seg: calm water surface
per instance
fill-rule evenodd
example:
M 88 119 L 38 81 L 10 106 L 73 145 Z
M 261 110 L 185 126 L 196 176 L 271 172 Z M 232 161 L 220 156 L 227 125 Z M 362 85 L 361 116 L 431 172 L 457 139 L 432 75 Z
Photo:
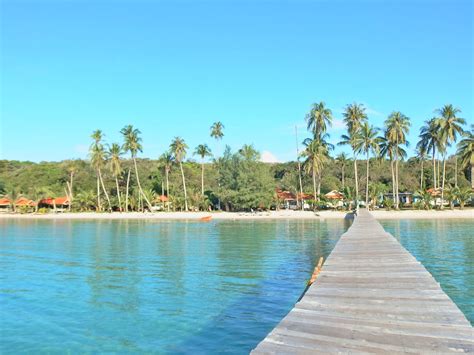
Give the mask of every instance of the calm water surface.
M 0 226 L 0 353 L 120 352 L 197 353 L 214 352 L 247 353 L 281 320 L 301 294 L 319 256 L 327 256 L 341 235 L 348 227 L 348 222 L 336 221 L 218 221 L 209 223 L 189 222 L 110 221 L 1 221 Z
M 386 231 L 396 237 L 402 245 L 416 257 L 435 278 L 441 285 L 443 289 L 453 300 L 463 312 L 471 323 L 474 324 L 474 220 L 456 219 L 450 220 L 434 219 L 432 220 L 400 220 L 380 221 Z

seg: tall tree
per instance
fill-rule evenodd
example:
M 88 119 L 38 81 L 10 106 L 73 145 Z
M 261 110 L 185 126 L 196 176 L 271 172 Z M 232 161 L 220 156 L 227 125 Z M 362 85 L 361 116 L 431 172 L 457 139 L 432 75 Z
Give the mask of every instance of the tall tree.
M 342 190 L 344 190 L 345 186 L 345 168 L 350 161 L 350 160 L 347 154 L 343 152 L 341 152 L 336 158 L 335 160 L 340 164 L 341 170 L 342 186 Z
M 92 133 L 91 137 L 93 141 L 90 148 L 90 153 L 91 163 L 97 174 L 97 188 L 98 210 L 101 210 L 100 193 L 100 187 L 101 187 L 106 197 L 109 207 L 109 211 L 111 211 L 111 204 L 110 199 L 104 184 L 102 176 L 102 170 L 106 162 L 106 155 L 102 141 L 103 135 L 101 130 L 97 130 Z
M 356 136 L 355 141 L 355 151 L 358 153 L 366 153 L 366 197 L 365 204 L 368 209 L 369 197 L 369 171 L 370 153 L 372 152 L 374 155 L 378 153 L 378 146 L 379 140 L 377 137 L 378 129 L 368 124 L 368 122 L 364 122 L 361 126 Z
M 308 131 L 312 132 L 314 137 L 320 137 L 326 133 L 327 127 L 332 125 L 332 119 L 333 121 L 332 112 L 330 109 L 326 107 L 325 103 L 321 101 L 318 103 L 314 103 L 310 111 L 306 116 L 307 127 Z
M 469 168 L 470 170 L 469 175 L 471 183 L 471 187 L 474 187 L 474 125 L 471 125 L 470 131 L 465 131 L 463 135 L 463 139 L 458 143 L 457 154 L 460 160 L 461 167 L 464 169 Z
M 213 123 L 211 127 L 210 128 L 210 136 L 215 139 L 218 143 L 221 141 L 224 136 L 223 130 L 225 128 L 221 121 L 216 121 L 218 122 Z M 218 182 L 218 186 L 220 190 L 220 181 L 221 181 L 219 168 L 220 164 L 216 164 L 218 156 L 216 155 L 215 159 L 215 163 L 217 167 Z M 220 211 L 221 207 L 220 198 L 218 196 L 218 208 Z
M 339 144 L 346 145 L 350 145 L 353 151 L 354 165 L 355 189 L 356 209 L 358 205 L 359 193 L 358 181 L 357 162 L 357 153 L 355 148 L 356 140 L 356 135 L 357 135 L 361 125 L 367 120 L 367 116 L 365 108 L 362 104 L 353 103 L 346 106 L 343 115 L 344 119 L 347 129 L 347 134 L 342 136 L 342 142 Z
M 407 155 L 406 151 L 402 147 L 401 145 L 398 145 L 390 140 L 383 136 L 379 137 L 379 158 L 383 159 L 388 158 L 390 162 L 392 183 L 392 193 L 393 199 L 395 199 L 396 193 L 396 189 L 395 184 L 396 186 L 395 169 L 395 154 L 401 159 L 405 159 Z
M 320 189 L 321 176 L 321 172 L 325 163 L 329 162 L 329 147 L 327 143 L 323 139 L 307 138 L 303 143 L 305 148 L 302 154 L 306 159 L 304 163 L 304 168 L 305 166 L 307 172 L 312 174 L 313 188 L 314 196 L 315 200 L 319 201 Z M 317 175 L 319 183 L 317 187 L 316 180 Z
M 174 159 L 173 154 L 169 151 L 167 151 L 161 155 L 159 159 L 159 163 L 163 168 L 165 173 L 166 185 L 167 196 L 168 200 L 167 209 L 169 212 L 170 208 L 170 202 L 169 204 L 170 198 L 169 175 L 170 172 L 174 161 Z
M 436 189 L 438 188 L 439 182 L 437 184 L 436 163 L 436 153 L 440 147 L 439 122 L 436 118 L 432 118 L 432 119 L 425 121 L 424 125 L 421 128 L 419 137 L 420 139 L 417 146 L 426 151 L 432 153 L 433 177 L 433 188 Z
M 170 146 L 170 150 L 171 150 L 174 156 L 174 158 L 178 163 L 180 167 L 182 178 L 183 188 L 184 192 L 185 206 L 185 210 L 188 211 L 188 203 L 186 185 L 184 172 L 182 163 L 186 155 L 186 154 L 188 147 L 183 139 L 179 137 L 175 137 Z
M 406 137 L 409 131 L 410 126 L 410 122 L 409 118 L 400 112 L 396 111 L 391 113 L 384 123 L 385 127 L 385 136 L 391 143 L 395 145 L 394 155 L 395 163 L 395 208 L 399 210 L 399 163 L 398 148 L 401 144 L 407 146 L 408 144 Z
M 416 153 L 416 157 L 418 161 L 419 161 L 421 165 L 420 170 L 420 190 L 423 191 L 424 187 L 424 162 L 427 158 L 427 151 L 426 151 L 424 146 L 423 146 L 418 143 L 417 146 Z
M 143 150 L 141 143 L 140 131 L 131 125 L 127 125 L 120 131 L 124 138 L 124 142 L 123 149 L 126 152 L 130 152 L 134 165 L 135 174 L 140 195 L 144 198 L 148 206 L 150 211 L 153 210 L 151 204 L 147 197 L 144 193 L 140 182 L 137 165 L 136 159 L 138 152 L 142 152 Z M 129 179 L 128 177 L 127 186 L 127 201 L 128 199 L 128 185 Z
M 116 186 L 116 190 L 119 207 L 120 213 L 123 210 L 122 205 L 120 189 L 118 179 L 122 172 L 121 159 L 122 154 L 123 156 L 123 151 L 121 146 L 117 143 L 112 143 L 114 144 L 108 146 L 107 156 L 109 164 L 109 169 L 111 173 L 115 180 Z
M 210 148 L 205 144 L 201 144 L 196 147 L 194 154 L 199 155 L 201 158 L 201 194 L 204 195 L 204 159 L 207 157 L 212 155 L 211 152 Z
M 460 109 L 456 108 L 453 105 L 449 104 L 444 106 L 436 111 L 440 116 L 438 119 L 440 143 L 442 148 L 443 164 L 441 195 L 441 203 L 440 208 L 443 209 L 444 193 L 445 182 L 446 174 L 446 159 L 447 149 L 452 143 L 456 142 L 458 135 L 463 135 L 463 130 L 462 126 L 466 123 L 464 119 L 456 116 L 461 112 Z

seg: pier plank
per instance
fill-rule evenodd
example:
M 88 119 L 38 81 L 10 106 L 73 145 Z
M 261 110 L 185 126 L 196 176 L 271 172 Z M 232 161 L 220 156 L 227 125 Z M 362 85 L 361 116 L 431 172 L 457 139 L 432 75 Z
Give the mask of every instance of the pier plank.
M 368 211 L 361 210 L 348 231 L 343 235 L 326 261 L 318 278 L 292 310 L 252 352 L 256 354 L 327 353 L 464 353 L 474 352 L 474 331 L 469 322 L 428 271 L 382 227 Z

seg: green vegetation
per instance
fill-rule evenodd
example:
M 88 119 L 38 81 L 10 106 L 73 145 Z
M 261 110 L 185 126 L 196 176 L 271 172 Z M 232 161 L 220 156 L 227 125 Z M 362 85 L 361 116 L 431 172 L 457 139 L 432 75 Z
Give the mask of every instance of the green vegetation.
M 303 192 L 312 196 L 310 201 L 315 208 L 329 206 L 323 195 L 332 190 L 344 192 L 346 208 L 352 208 L 360 201 L 359 194 L 364 193 L 366 205 L 400 209 L 400 192 L 414 192 L 418 201 L 412 205 L 423 210 L 435 207 L 435 198 L 426 188 L 435 188 L 453 209 L 457 204 L 462 208 L 470 201 L 472 194 L 468 178 L 472 178 L 474 159 L 474 127 L 464 131 L 465 120 L 459 117 L 460 110 L 448 104 L 436 111 L 437 116 L 425 122 L 416 145 L 416 156 L 407 159 L 406 148 L 410 122 L 408 117 L 397 111 L 388 116 L 381 130 L 369 124 L 364 105 L 354 103 L 346 106 L 343 115 L 347 131 L 339 144 L 351 147 L 353 160 L 344 152 L 332 158 L 333 145 L 329 143 L 328 129 L 333 121 L 333 113 L 322 101 L 312 106 L 306 118 L 309 137 L 304 140 L 302 173 L 297 162 L 268 164 L 260 162 L 260 156 L 253 146 L 245 144 L 235 153 L 227 146 L 221 156 L 214 154 L 206 143 L 199 145 L 192 151 L 199 161 L 187 158 L 189 147 L 181 136 L 174 138 L 169 149 L 156 160 L 139 158 L 138 153 L 142 152 L 141 132 L 129 124 L 121 130 L 123 142 L 106 144 L 101 130 L 92 132 L 89 160 L 73 160 L 37 163 L 0 160 L 0 194 L 14 201 L 23 195 L 36 202 L 48 197 L 69 196 L 74 211 L 142 211 L 158 207 L 164 210 L 196 210 L 221 209 L 231 211 L 278 208 L 277 188 L 295 194 L 300 193 L 300 179 Z M 219 144 L 224 136 L 224 124 L 217 122 L 210 127 L 210 136 Z M 456 143 L 459 137 L 456 156 L 447 156 L 447 148 Z M 365 156 L 366 171 L 358 172 L 359 155 Z M 392 198 L 382 198 L 390 190 Z

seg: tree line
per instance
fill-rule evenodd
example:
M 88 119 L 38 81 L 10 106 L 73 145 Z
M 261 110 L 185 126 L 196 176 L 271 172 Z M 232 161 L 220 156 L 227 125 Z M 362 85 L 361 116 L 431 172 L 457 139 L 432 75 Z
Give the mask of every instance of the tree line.
M 377 204 L 381 195 L 390 190 L 394 200 L 385 202 L 399 209 L 399 191 L 415 191 L 426 202 L 428 188 L 438 189 L 443 199 L 453 201 L 471 193 L 465 173 L 469 176 L 474 164 L 474 128 L 466 129 L 466 121 L 458 116 L 461 111 L 452 105 L 446 105 L 435 111 L 435 116 L 425 122 L 420 131 L 415 157 L 407 158 L 408 134 L 411 126 L 410 119 L 401 112 L 395 111 L 388 116 L 381 129 L 371 125 L 364 105 L 356 103 L 348 104 L 343 111 L 343 120 L 346 130 L 337 145 L 349 147 L 352 154 L 341 153 L 333 157 L 334 146 L 329 141 L 328 129 L 333 124 L 333 112 L 322 102 L 314 103 L 305 118 L 309 137 L 302 142 L 304 148 L 296 162 L 269 164 L 260 162 L 260 156 L 253 146 L 245 144 L 234 153 L 227 145 L 221 156 L 213 154 L 207 143 L 199 144 L 191 154 L 199 160 L 191 159 L 188 145 L 182 137 L 176 137 L 170 142 L 169 149 L 156 160 L 139 158 L 139 153 L 143 152 L 141 132 L 129 124 L 121 130 L 122 142 L 106 143 L 103 132 L 99 130 L 92 132 L 88 161 L 76 160 L 53 163 L 39 163 L 0 161 L 0 192 L 14 200 L 22 194 L 37 201 L 42 198 L 67 194 L 75 210 L 120 211 L 144 211 L 158 205 L 167 210 L 206 210 L 211 209 L 242 210 L 277 206 L 279 202 L 275 189 L 279 188 L 297 193 L 312 193 L 314 206 L 324 206 L 324 193 L 334 189 L 343 191 L 349 205 L 355 206 L 364 194 L 366 205 Z M 210 128 L 210 137 L 219 145 L 224 136 L 224 124 L 216 121 Z M 457 152 L 452 156 L 447 155 L 448 148 L 457 142 Z M 359 170 L 362 163 L 366 169 Z

